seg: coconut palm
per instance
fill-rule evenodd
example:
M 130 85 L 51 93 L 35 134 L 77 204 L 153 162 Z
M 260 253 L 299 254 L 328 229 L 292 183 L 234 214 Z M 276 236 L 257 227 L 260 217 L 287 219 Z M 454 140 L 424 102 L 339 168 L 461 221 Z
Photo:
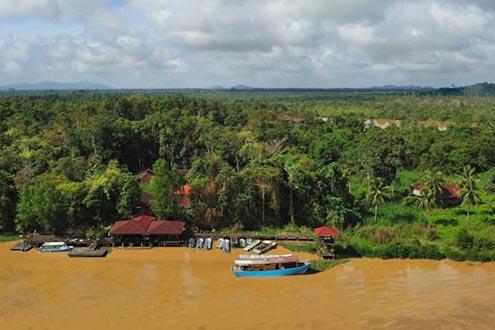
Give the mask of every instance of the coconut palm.
M 460 189 L 461 187 L 461 193 L 462 205 L 471 206 L 479 203 L 481 199 L 480 198 L 478 190 L 478 179 L 476 179 L 474 175 L 475 173 L 475 169 L 470 167 L 471 166 L 467 166 L 463 168 L 463 171 L 460 176 L 461 178 Z M 469 209 L 468 211 L 468 219 L 469 217 Z
M 378 207 L 385 202 L 385 200 L 389 198 L 388 191 L 388 187 L 384 186 L 383 181 L 379 178 L 373 180 L 369 180 L 368 193 L 368 199 L 374 209 L 374 215 L 375 223 L 377 220 Z
M 418 205 L 420 209 L 427 210 L 431 209 L 437 205 L 437 200 L 439 195 L 442 191 L 442 187 L 443 183 L 442 174 L 439 172 L 435 172 L 435 173 L 428 171 L 423 178 L 423 186 L 421 190 L 421 193 Z

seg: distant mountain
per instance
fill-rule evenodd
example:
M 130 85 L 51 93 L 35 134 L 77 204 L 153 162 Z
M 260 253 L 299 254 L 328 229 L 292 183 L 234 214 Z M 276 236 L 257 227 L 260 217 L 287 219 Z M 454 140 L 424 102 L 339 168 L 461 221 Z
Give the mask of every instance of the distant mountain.
M 440 94 L 447 95 L 475 96 L 495 96 L 495 83 L 490 83 L 484 82 L 486 83 L 481 83 L 460 87 L 445 88 L 441 88 L 438 90 Z
M 69 83 L 46 81 L 35 83 L 26 83 L 16 84 L 10 85 L 0 86 L 0 90 L 56 90 L 101 90 L 112 89 L 111 87 L 101 84 L 90 82 L 81 82 Z
M 387 85 L 383 85 L 385 86 L 374 86 L 369 88 L 369 89 L 374 90 L 388 90 L 392 91 L 397 90 L 432 90 L 436 89 L 434 87 L 426 86 L 404 85 L 406 86 Z
M 235 90 L 250 90 L 255 88 L 248 86 L 240 84 L 238 85 L 237 85 L 230 87 L 230 89 Z

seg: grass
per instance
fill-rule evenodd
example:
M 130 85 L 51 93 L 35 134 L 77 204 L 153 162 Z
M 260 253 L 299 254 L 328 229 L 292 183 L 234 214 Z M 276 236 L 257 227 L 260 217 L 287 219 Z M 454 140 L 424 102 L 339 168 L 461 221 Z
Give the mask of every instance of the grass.
M 348 259 L 336 259 L 332 260 L 317 260 L 311 261 L 311 264 L 310 269 L 315 272 L 321 272 L 332 268 L 338 265 L 346 263 L 350 260 Z
M 316 245 L 314 242 L 305 244 L 303 245 L 296 245 L 288 243 L 282 242 L 284 243 L 280 243 L 281 246 L 289 250 L 296 252 L 303 252 L 313 254 L 315 254 L 317 249 L 316 250 Z
M 5 242 L 17 240 L 19 240 L 19 235 L 17 234 L 11 234 L 7 233 L 5 234 L 0 234 L 0 243 Z

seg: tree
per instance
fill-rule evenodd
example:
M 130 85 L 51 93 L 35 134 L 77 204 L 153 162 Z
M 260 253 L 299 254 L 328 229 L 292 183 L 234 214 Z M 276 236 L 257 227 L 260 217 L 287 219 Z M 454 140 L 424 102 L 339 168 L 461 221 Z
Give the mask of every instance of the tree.
M 387 192 L 388 189 L 380 178 L 376 178 L 368 181 L 368 194 L 367 198 L 371 205 L 374 209 L 374 218 L 375 222 L 377 221 L 378 207 L 385 202 L 385 201 L 389 196 Z
M 4 170 L 0 170 L 0 231 L 14 232 L 15 228 L 15 207 L 17 200 L 17 193 L 13 181 L 12 175 Z
M 494 168 L 489 171 L 489 174 L 485 187 L 486 192 L 491 193 L 495 193 L 495 168 Z
M 438 201 L 438 197 L 441 192 L 442 194 L 442 187 L 443 183 L 442 174 L 439 172 L 434 172 L 428 171 L 422 179 L 423 185 L 420 193 L 418 207 L 423 210 L 428 210 L 436 206 Z
M 460 174 L 461 180 L 460 186 L 461 190 L 462 205 L 471 206 L 479 203 L 481 199 L 480 198 L 478 190 L 478 180 L 474 177 L 475 169 L 468 166 L 464 167 L 461 176 Z M 469 211 L 468 216 L 469 218 Z
M 120 168 L 116 161 L 111 161 L 108 166 L 104 166 L 99 169 L 84 181 L 86 194 L 83 200 L 84 206 L 91 211 L 92 223 L 100 225 L 107 225 L 114 222 L 117 218 L 126 218 L 133 214 L 137 206 L 139 199 L 139 189 L 136 182 L 134 182 L 132 174 Z
M 266 202 L 267 196 L 269 193 L 276 202 L 278 197 L 274 194 L 277 192 L 278 186 L 280 182 L 281 177 L 279 169 L 275 167 L 270 165 L 257 162 L 253 162 L 244 169 L 244 174 L 250 177 L 253 183 L 259 190 L 261 196 L 262 202 L 262 224 L 267 225 L 266 218 Z
M 179 214 L 179 207 L 177 201 L 175 200 L 174 193 L 182 187 L 184 180 L 175 165 L 171 167 L 164 159 L 157 160 L 153 166 L 153 170 L 155 174 L 155 178 L 150 182 L 150 191 L 153 197 L 152 204 L 152 210 L 159 219 L 168 219 L 177 217 Z
M 34 183 L 25 187 L 21 190 L 20 199 L 17 208 L 17 230 L 24 233 L 25 232 L 36 230 L 46 232 L 62 233 L 66 228 L 65 218 L 64 216 L 66 212 L 61 196 L 56 187 L 57 182 L 60 178 L 44 176 L 46 177 L 38 177 Z

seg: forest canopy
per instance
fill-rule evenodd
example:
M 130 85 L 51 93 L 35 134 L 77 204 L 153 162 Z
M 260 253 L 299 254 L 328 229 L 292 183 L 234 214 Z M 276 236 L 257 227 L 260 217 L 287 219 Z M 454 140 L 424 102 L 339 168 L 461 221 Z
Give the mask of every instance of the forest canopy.
M 442 207 L 435 194 L 432 201 L 415 199 L 408 191 L 410 185 L 418 182 L 427 185 L 428 173 L 444 183 L 454 183 L 461 188 L 467 169 L 475 182 L 482 181 L 476 188 L 488 206 L 495 185 L 494 120 L 495 99 L 490 97 L 419 95 L 414 93 L 362 94 L 311 92 L 223 92 L 185 91 L 181 94 L 111 93 L 77 91 L 63 94 L 49 93 L 0 96 L 0 230 L 26 232 L 34 230 L 59 233 L 105 227 L 117 220 L 137 214 L 142 193 L 152 194 L 153 209 L 159 218 L 182 219 L 199 229 L 240 228 L 253 230 L 265 227 L 302 226 L 311 227 L 327 224 L 367 237 L 376 235 L 365 228 L 372 222 L 406 218 L 419 223 L 429 216 L 420 207 Z M 190 205 L 182 206 L 171 202 L 174 192 L 186 183 L 191 186 Z M 156 184 L 140 185 L 132 176 L 146 168 L 158 172 Z

